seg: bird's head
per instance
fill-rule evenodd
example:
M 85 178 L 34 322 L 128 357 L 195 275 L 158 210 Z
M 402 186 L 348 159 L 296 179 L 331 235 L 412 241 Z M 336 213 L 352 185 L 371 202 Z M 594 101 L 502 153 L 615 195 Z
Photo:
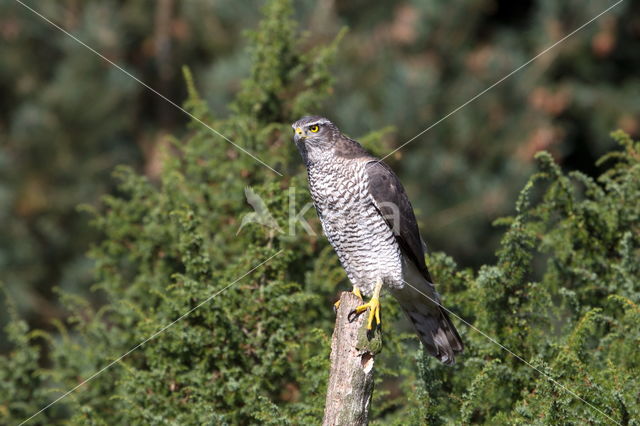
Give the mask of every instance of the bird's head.
M 294 130 L 294 141 L 303 158 L 304 162 L 308 166 L 312 163 L 325 159 L 336 157 L 349 158 L 361 157 L 369 154 L 355 141 L 342 134 L 336 125 L 326 118 L 319 116 L 305 116 L 291 125 Z
M 294 130 L 294 141 L 298 144 L 302 143 L 306 144 L 308 143 L 319 146 L 320 145 L 330 143 L 340 131 L 336 127 L 331 121 L 326 118 L 318 116 L 305 116 L 291 125 Z
M 299 151 L 306 165 L 315 162 L 332 154 L 335 148 L 336 142 L 340 140 L 342 136 L 340 130 L 331 121 L 326 118 L 318 116 L 305 116 L 291 125 L 294 131 L 294 140 Z

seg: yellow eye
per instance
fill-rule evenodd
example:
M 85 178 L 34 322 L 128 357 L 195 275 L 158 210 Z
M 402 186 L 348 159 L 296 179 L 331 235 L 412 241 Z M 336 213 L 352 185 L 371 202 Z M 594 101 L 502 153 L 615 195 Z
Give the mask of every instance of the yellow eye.
M 319 126 L 317 125 L 313 125 L 309 127 L 309 131 L 311 131 L 313 133 L 317 133 L 319 130 Z

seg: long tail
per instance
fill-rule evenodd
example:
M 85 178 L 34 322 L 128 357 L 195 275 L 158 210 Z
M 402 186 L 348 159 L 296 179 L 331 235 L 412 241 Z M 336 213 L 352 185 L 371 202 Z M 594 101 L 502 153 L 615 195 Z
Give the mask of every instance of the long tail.
M 464 346 L 460 337 L 447 312 L 441 308 L 439 296 L 432 283 L 423 279 L 410 283 L 420 291 L 419 292 L 407 285 L 400 290 L 393 291 L 394 295 L 398 300 L 412 323 L 426 351 L 447 365 L 453 365 L 455 361 L 455 355 L 463 351 Z M 431 300 L 419 293 L 425 293 Z M 432 301 L 437 301 L 437 304 Z

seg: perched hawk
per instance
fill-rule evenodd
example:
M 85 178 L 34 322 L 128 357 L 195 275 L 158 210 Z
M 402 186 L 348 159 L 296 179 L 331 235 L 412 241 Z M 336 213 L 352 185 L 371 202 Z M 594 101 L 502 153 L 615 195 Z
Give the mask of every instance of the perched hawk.
M 310 191 L 325 234 L 336 252 L 354 288 L 353 292 L 360 297 L 360 293 L 372 298 L 353 312 L 358 314 L 369 309 L 368 328 L 372 327 L 373 320 L 380 324 L 380 289 L 385 287 L 395 296 L 413 324 L 426 350 L 445 364 L 454 364 L 456 353 L 463 351 L 463 344 L 457 331 L 442 306 L 425 263 L 423 245 L 412 207 L 400 181 L 390 168 L 365 150 L 359 143 L 347 137 L 328 119 L 317 116 L 307 116 L 293 123 L 295 142 L 307 169 Z M 431 300 L 418 293 L 425 293 Z

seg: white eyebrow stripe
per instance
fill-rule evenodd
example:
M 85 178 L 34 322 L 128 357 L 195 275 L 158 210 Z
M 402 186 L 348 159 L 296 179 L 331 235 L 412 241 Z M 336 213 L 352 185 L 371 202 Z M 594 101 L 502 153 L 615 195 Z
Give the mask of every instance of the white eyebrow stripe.
M 319 120 L 305 124 L 306 127 L 316 125 L 325 124 L 329 122 L 330 121 L 326 120 L 322 119 L 324 120 Z
M 323 117 L 317 119 L 313 121 L 309 121 L 307 122 L 300 120 L 296 122 L 291 125 L 292 128 L 295 129 L 298 127 L 307 127 L 315 125 L 327 124 L 332 123 L 327 119 Z

